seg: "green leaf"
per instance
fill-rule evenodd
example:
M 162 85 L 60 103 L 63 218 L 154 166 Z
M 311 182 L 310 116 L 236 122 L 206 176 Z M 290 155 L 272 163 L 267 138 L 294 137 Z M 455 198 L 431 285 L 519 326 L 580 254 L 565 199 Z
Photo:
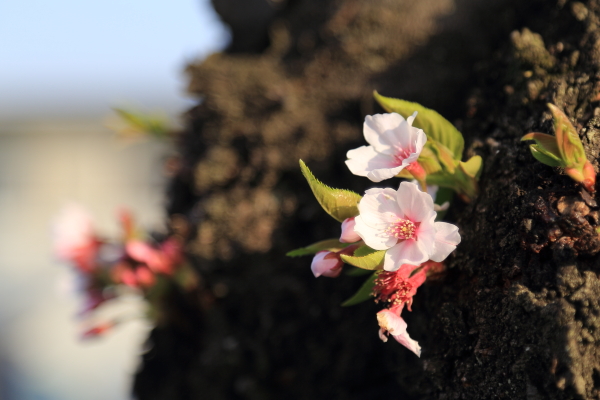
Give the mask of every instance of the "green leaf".
M 549 156 L 553 156 L 557 159 L 561 159 L 561 154 L 557 142 L 557 138 L 554 136 L 542 133 L 536 132 L 531 132 L 522 137 L 520 141 L 528 140 L 532 140 L 536 141 L 536 150 L 544 153 Z
M 457 161 L 461 159 L 464 147 L 464 140 L 462 134 L 447 120 L 435 111 L 427 108 L 417 103 L 411 102 L 404 100 L 385 97 L 374 91 L 374 97 L 379 104 L 388 112 L 395 112 L 400 114 L 406 118 L 411 115 L 417 110 L 418 114 L 413 124 L 417 128 L 423 129 L 428 138 L 434 139 L 448 148 L 453 153 L 453 158 Z
M 459 165 L 463 172 L 468 176 L 476 180 L 480 176 L 482 165 L 482 158 L 478 155 L 471 157 L 468 161 L 464 162 L 460 161 Z
M 314 177 L 312 173 L 303 161 L 300 159 L 300 167 L 303 174 L 307 180 L 318 202 L 327 213 L 340 222 L 342 222 L 347 218 L 354 217 L 359 214 L 357 206 L 362 197 L 358 194 L 349 190 L 339 189 L 335 189 L 327 186 Z
M 344 307 L 355 305 L 365 301 L 372 297 L 372 291 L 375 284 L 375 280 L 378 274 L 379 273 L 374 273 L 368 278 L 354 295 L 345 301 L 341 305 Z
M 366 245 L 362 245 L 355 250 L 353 254 L 356 257 L 363 257 L 371 254 L 376 252 L 377 251 Z
M 567 167 L 581 167 L 587 159 L 585 153 L 582 143 L 574 127 L 566 115 L 562 111 L 552 104 L 548 103 L 548 105 L 553 115 L 553 120 L 555 129 L 556 141 L 563 161 Z
M 374 252 L 364 256 L 353 256 L 341 254 L 340 257 L 344 262 L 359 268 L 370 270 L 374 270 L 378 268 L 383 262 L 386 250 L 380 251 L 374 251 Z
M 433 140 L 428 140 L 427 144 L 428 144 L 435 154 L 443 167 L 450 173 L 454 173 L 456 161 L 453 157 L 453 155 L 447 147 L 440 143 L 432 139 Z
M 530 145 L 530 150 L 533 156 L 540 162 L 546 165 L 553 167 L 559 167 L 564 166 L 561 159 L 557 157 L 550 153 L 541 150 L 539 145 Z
M 346 243 L 342 243 L 337 239 L 329 239 L 322 241 L 318 242 L 305 247 L 293 250 L 286 253 L 286 256 L 295 257 L 307 255 L 311 255 L 323 250 L 334 251 L 338 251 L 350 245 L 351 244 Z
M 426 174 L 432 174 L 437 172 L 441 170 L 441 166 L 437 159 L 436 154 L 429 147 L 425 146 L 422 150 L 421 154 L 419 156 L 418 161 L 422 168 L 425 170 Z M 408 171 L 405 172 L 412 176 Z M 409 177 L 408 179 L 413 179 Z

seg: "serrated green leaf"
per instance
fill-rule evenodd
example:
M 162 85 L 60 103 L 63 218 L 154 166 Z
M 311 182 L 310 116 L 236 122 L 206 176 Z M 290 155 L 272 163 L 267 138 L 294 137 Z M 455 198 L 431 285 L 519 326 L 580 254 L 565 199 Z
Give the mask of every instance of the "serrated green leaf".
M 428 138 L 434 139 L 448 148 L 453 153 L 453 158 L 457 161 L 461 159 L 464 147 L 464 140 L 462 134 L 447 120 L 435 111 L 427 108 L 417 103 L 411 102 L 404 100 L 385 97 L 374 91 L 374 97 L 379 104 L 388 112 L 395 112 L 406 118 L 411 115 L 416 111 L 419 113 L 413 123 L 414 126 L 423 129 Z
M 566 115 L 554 105 L 549 103 L 548 105 L 553 115 L 553 119 L 555 130 L 556 140 L 561 156 L 561 158 L 567 167 L 581 167 L 587 159 L 585 153 L 582 143 L 576 130 Z
M 368 278 L 354 295 L 345 301 L 341 305 L 344 307 L 355 305 L 365 301 L 371 298 L 374 285 L 375 285 L 375 280 L 377 276 L 377 273 L 374 273 Z
M 319 181 L 312 173 L 303 161 L 299 161 L 302 173 L 308 182 L 318 202 L 327 213 L 340 222 L 348 218 L 357 216 L 359 214 L 357 206 L 362 197 L 358 194 L 349 190 L 331 188 Z
M 359 257 L 341 254 L 341 258 L 344 262 L 359 268 L 370 270 L 374 270 L 378 268 L 383 262 L 386 251 L 382 250 L 383 251 L 375 251 L 367 255 Z
M 363 257 L 376 252 L 378 250 L 373 249 L 370 247 L 366 245 L 363 245 L 359 247 L 354 251 L 353 256 L 358 257 Z
M 546 165 L 553 167 L 558 167 L 563 166 L 562 160 L 548 152 L 542 151 L 538 145 L 530 145 L 530 150 L 533 156 L 540 162 Z
M 459 164 L 460 167 L 465 174 L 470 177 L 476 179 L 480 176 L 482 165 L 482 158 L 478 155 L 471 157 L 468 161 L 464 162 L 461 161 Z
M 311 255 L 323 250 L 334 251 L 338 251 L 350 245 L 349 243 L 342 243 L 337 239 L 330 239 L 318 242 L 305 247 L 293 250 L 286 253 L 286 256 L 295 257 L 307 255 Z

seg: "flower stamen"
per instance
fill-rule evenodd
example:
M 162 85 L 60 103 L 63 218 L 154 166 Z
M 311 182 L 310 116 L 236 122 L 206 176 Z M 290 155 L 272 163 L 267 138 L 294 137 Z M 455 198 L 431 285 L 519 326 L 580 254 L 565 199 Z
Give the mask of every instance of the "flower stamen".
M 399 218 L 396 223 L 389 227 L 386 231 L 389 235 L 401 240 L 411 239 L 415 237 L 416 229 L 416 225 L 412 221 Z
M 376 303 L 383 302 L 387 302 L 391 306 L 399 305 L 403 303 L 412 302 L 412 293 L 413 285 L 407 280 L 397 271 L 392 272 L 386 271 L 382 271 L 377 276 L 373 290 L 373 294 Z

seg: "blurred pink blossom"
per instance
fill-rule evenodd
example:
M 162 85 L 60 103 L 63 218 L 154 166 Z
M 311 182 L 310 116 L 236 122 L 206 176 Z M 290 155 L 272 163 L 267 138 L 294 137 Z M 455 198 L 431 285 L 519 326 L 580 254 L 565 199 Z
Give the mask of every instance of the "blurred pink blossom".
M 80 206 L 76 204 L 71 204 L 62 209 L 53 224 L 53 233 L 54 251 L 57 257 L 61 259 L 72 263 L 84 272 L 91 272 L 95 267 L 95 261 L 100 243 L 94 231 L 92 219 L 86 211 Z

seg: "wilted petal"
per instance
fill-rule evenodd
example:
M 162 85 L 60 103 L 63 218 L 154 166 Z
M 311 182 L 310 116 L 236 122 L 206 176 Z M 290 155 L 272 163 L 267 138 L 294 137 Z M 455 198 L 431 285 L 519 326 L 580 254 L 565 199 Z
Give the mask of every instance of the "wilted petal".
M 421 348 L 417 341 L 411 339 L 407 331 L 404 331 L 404 332 L 398 335 L 392 335 L 396 341 L 397 341 L 408 349 L 410 350 L 419 357 L 420 357 L 421 352 Z
M 343 243 L 353 243 L 362 239 L 355 231 L 355 227 L 356 223 L 354 217 L 348 218 L 343 221 L 341 227 L 342 232 L 339 241 Z
M 311 264 L 311 269 L 315 277 L 323 276 L 330 277 L 336 277 L 340 275 L 343 263 L 338 255 L 334 253 L 327 251 L 321 251 L 316 253 Z
M 386 252 L 384 260 L 384 270 L 389 271 L 395 271 L 400 268 L 400 266 L 404 264 L 419 265 L 429 259 L 429 256 L 427 251 L 421 243 L 416 240 L 410 239 L 401 241 Z
M 396 195 L 399 207 L 407 218 L 414 222 L 420 222 L 430 215 L 430 214 L 433 209 L 433 200 L 430 195 L 421 191 L 416 184 L 407 181 L 401 183 Z
M 418 343 L 410 338 L 407 332 L 407 324 L 400 316 L 388 309 L 385 309 L 377 313 L 377 318 L 381 329 L 380 332 L 380 339 L 386 331 L 388 332 L 400 343 L 420 357 L 421 349 Z
M 458 229 L 455 225 L 443 222 L 436 222 L 434 226 L 436 230 L 434 252 L 431 254 L 430 259 L 436 262 L 442 262 L 456 247 L 460 243 L 461 239 Z

